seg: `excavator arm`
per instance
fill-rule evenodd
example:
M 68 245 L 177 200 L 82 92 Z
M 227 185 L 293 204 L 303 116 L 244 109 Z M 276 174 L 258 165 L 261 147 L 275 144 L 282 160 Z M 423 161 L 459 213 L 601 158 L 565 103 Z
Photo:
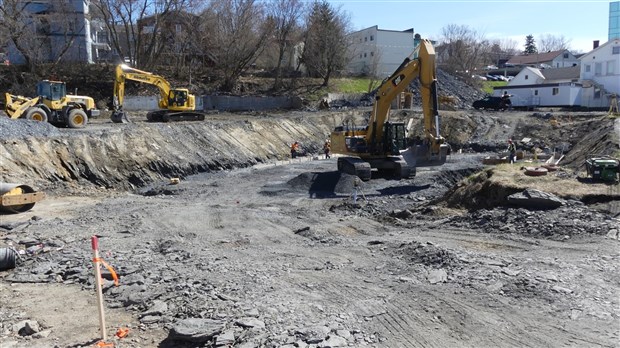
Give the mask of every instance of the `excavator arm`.
M 170 83 L 166 79 L 161 76 L 153 74 L 152 73 L 132 68 L 124 64 L 121 64 L 116 67 L 116 75 L 114 89 L 114 98 L 115 108 L 121 109 L 124 101 L 125 80 L 131 80 L 156 86 L 158 89 L 160 94 L 159 107 L 162 109 L 168 109 L 168 99 L 171 89 Z
M 366 140 L 372 150 L 374 144 L 381 144 L 384 140 L 384 126 L 389 120 L 389 115 L 392 101 L 402 92 L 406 90 L 414 79 L 419 78 L 420 82 L 420 91 L 424 120 L 424 129 L 425 137 L 433 149 L 431 152 L 439 152 L 439 147 L 444 141 L 439 132 L 439 120 L 437 96 L 437 86 L 434 48 L 429 40 L 422 40 L 420 44 L 403 62 L 399 67 L 378 89 L 369 122 Z

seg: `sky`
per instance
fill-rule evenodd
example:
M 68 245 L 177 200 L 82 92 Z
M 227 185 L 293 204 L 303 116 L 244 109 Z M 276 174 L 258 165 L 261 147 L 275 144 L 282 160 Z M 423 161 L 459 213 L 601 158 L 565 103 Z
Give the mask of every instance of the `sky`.
M 569 48 L 576 53 L 584 53 L 592 50 L 593 40 L 599 40 L 601 44 L 607 41 L 608 34 L 609 0 L 549 1 L 519 0 L 495 1 L 471 0 L 385 0 L 327 0 L 349 14 L 353 30 L 359 30 L 376 25 L 381 29 L 392 30 L 404 30 L 412 28 L 424 38 L 440 40 L 442 28 L 452 24 L 465 25 L 491 40 L 514 40 L 517 44 L 516 50 L 524 50 L 525 36 L 532 34 L 535 40 L 545 35 L 564 36 L 569 42 Z

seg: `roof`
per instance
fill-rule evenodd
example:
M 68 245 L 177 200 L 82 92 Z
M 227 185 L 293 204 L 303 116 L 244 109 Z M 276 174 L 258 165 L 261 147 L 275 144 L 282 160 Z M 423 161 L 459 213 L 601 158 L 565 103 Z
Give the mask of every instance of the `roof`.
M 574 79 L 579 79 L 580 75 L 580 66 L 572 66 L 572 67 L 544 69 L 540 70 L 544 77 L 547 81 L 561 80 Z
M 567 50 L 560 50 L 558 51 L 550 51 L 550 52 L 525 55 L 514 56 L 507 61 L 506 64 L 522 65 L 533 64 L 537 64 L 551 61 L 557 57 L 561 54 Z
M 610 44 L 612 44 L 616 45 L 620 44 L 620 39 L 612 39 L 600 45 L 596 48 L 589 52 L 583 55 L 579 58 L 581 60 L 589 56 L 598 51 L 604 47 Z

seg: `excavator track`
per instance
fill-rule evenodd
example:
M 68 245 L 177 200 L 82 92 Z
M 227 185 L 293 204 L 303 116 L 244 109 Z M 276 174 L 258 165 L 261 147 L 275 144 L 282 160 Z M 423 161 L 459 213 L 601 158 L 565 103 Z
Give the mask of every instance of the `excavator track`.
M 392 172 L 395 178 L 400 179 L 405 179 L 416 176 L 416 172 L 415 167 L 410 167 L 404 159 L 396 157 L 389 157 L 387 160 L 393 163 L 393 168 Z
M 171 112 L 167 110 L 159 110 L 157 111 L 149 112 L 147 115 L 147 121 L 152 122 L 165 122 L 188 121 L 204 121 L 205 117 L 204 113 L 194 112 Z
M 363 159 L 352 157 L 339 157 L 337 162 L 338 170 L 345 173 L 358 176 L 361 180 L 366 181 L 371 180 L 371 167 L 369 163 L 362 160 Z

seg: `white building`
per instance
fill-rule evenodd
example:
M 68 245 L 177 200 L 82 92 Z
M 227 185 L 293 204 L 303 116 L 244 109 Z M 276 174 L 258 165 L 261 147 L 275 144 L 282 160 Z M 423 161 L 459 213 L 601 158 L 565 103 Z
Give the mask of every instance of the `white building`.
M 508 60 L 505 64 L 510 67 L 512 66 L 519 67 L 550 68 L 561 68 L 575 66 L 579 64 L 579 60 L 569 51 L 565 49 L 564 50 L 552 51 L 541 53 L 514 56 Z
M 616 38 L 605 43 L 597 47 L 580 58 L 581 64 L 581 79 L 584 86 L 582 96 L 581 105 L 585 107 L 609 107 L 609 96 L 612 94 L 620 95 L 620 38 Z
M 386 77 L 392 74 L 409 55 L 413 52 L 416 40 L 413 29 L 401 31 L 379 29 L 378 26 L 374 26 L 350 34 L 351 44 L 349 52 L 351 60 L 346 70 L 353 75 L 374 75 L 378 77 Z
M 506 92 L 511 95 L 511 99 L 513 107 L 534 107 L 543 106 L 547 107 L 568 106 L 579 106 L 581 102 L 582 85 L 579 82 L 580 66 L 572 66 L 565 68 L 541 69 L 529 67 L 524 68 L 509 82 L 507 86 L 494 88 L 493 96 L 500 96 Z
M 92 63 L 111 50 L 105 42 L 107 41 L 106 28 L 101 20 L 91 18 L 90 8 L 92 0 L 70 0 L 62 2 L 55 0 L 18 0 L 10 10 L 20 12 L 14 15 L 25 23 L 25 29 L 29 31 L 23 35 L 26 43 L 27 53 L 30 57 L 42 62 L 53 62 L 62 56 L 62 62 L 75 62 Z M 22 64 L 26 61 L 24 56 L 13 43 L 9 41 L 8 48 L 9 61 L 13 64 Z

